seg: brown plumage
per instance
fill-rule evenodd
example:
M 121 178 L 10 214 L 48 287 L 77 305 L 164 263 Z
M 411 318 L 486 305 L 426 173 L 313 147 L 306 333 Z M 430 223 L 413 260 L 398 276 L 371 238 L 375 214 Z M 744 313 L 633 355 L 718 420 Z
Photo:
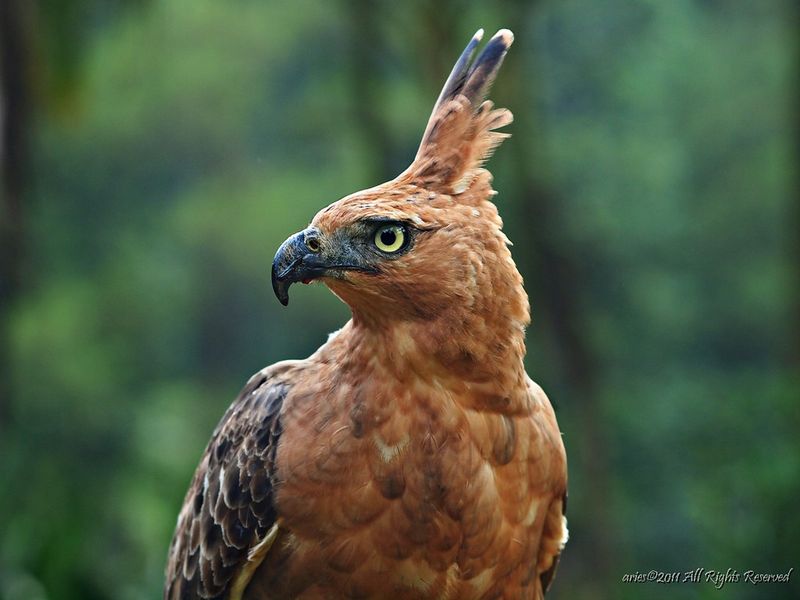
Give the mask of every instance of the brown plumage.
M 292 282 L 319 279 L 352 308 L 352 319 L 310 358 L 270 366 L 252 378 L 216 428 L 186 496 L 169 553 L 165 599 L 401 598 L 541 598 L 550 582 L 565 539 L 566 456 L 553 410 L 542 389 L 526 375 L 523 362 L 530 307 L 492 199 L 491 176 L 481 165 L 506 135 L 494 130 L 513 121 L 511 113 L 483 100 L 513 38 L 509 30 L 499 30 L 473 64 L 469 62 L 483 32 L 475 35 L 456 64 L 436 104 L 413 165 L 394 180 L 336 201 L 316 215 L 308 228 L 285 241 L 273 263 L 273 286 L 284 305 Z

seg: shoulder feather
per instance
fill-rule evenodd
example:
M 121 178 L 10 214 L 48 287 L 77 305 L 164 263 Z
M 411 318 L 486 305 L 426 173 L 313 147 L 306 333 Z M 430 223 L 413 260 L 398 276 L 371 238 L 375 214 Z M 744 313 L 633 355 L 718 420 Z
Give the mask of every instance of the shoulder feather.
M 276 485 L 275 458 L 282 430 L 280 413 L 291 383 L 286 374 L 288 363 L 280 363 L 255 375 L 244 388 L 217 426 L 198 466 L 184 502 L 169 551 L 164 594 L 165 600 L 206 599 L 223 599 L 230 592 L 237 575 L 248 563 L 248 553 L 272 533 L 277 519 L 273 500 Z

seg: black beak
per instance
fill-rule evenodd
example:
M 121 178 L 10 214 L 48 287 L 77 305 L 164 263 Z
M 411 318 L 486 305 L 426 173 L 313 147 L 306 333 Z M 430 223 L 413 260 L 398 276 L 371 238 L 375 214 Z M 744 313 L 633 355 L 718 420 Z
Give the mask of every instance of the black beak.
M 307 283 L 322 276 L 341 277 L 344 271 L 355 271 L 374 275 L 380 271 L 367 259 L 344 237 L 335 235 L 326 239 L 316 227 L 310 227 L 305 230 L 293 235 L 280 246 L 273 261 L 272 270 L 272 284 L 276 297 L 284 306 L 288 306 L 288 290 L 293 283 L 301 282 Z
M 272 270 L 272 284 L 275 295 L 283 305 L 287 306 L 289 301 L 288 290 L 293 283 L 301 281 L 308 282 L 324 274 L 326 267 L 322 262 L 318 254 L 311 251 L 306 242 L 308 235 L 314 236 L 316 231 L 304 230 L 290 237 L 280 246 L 273 261 Z

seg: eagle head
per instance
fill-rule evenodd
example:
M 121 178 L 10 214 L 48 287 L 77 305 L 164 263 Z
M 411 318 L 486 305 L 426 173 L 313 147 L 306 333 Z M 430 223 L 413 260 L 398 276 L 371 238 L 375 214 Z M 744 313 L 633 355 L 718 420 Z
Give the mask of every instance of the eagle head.
M 294 283 L 321 280 L 363 320 L 382 322 L 393 319 L 434 319 L 455 307 L 478 312 L 498 297 L 514 305 L 505 307 L 526 323 L 528 307 L 521 280 L 508 249 L 508 240 L 501 230 L 502 223 L 492 199 L 491 174 L 481 166 L 507 134 L 494 131 L 512 121 L 512 114 L 484 99 L 514 37 L 504 28 L 495 34 L 475 61 L 471 60 L 483 32 L 478 30 L 458 59 L 434 107 L 415 158 L 409 168 L 392 181 L 348 196 L 319 211 L 308 227 L 287 239 L 278 250 L 272 266 L 273 289 L 281 303 L 288 304 L 288 288 Z

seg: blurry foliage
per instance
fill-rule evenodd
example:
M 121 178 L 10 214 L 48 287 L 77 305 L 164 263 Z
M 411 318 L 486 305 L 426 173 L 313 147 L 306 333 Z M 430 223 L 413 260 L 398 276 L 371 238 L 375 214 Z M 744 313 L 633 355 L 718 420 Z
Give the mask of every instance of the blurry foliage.
M 528 169 L 556 195 L 562 229 L 549 234 L 576 257 L 584 340 L 599 367 L 597 398 L 576 395 L 556 343 L 560 333 L 539 299 L 538 257 L 529 239 L 521 180 L 506 146 L 493 161 L 500 208 L 531 295 L 534 322 L 529 334 L 529 371 L 554 397 L 571 462 L 570 541 L 553 597 L 790 597 L 789 587 L 687 585 L 658 588 L 620 584 L 622 574 L 635 571 L 746 568 L 778 573 L 799 566 L 800 426 L 797 362 L 796 147 L 796 34 L 790 2 L 551 0 L 512 9 L 447 2 L 453 47 L 437 47 L 435 16 L 425 4 L 295 2 L 168 0 L 117 12 L 118 3 L 85 3 L 77 14 L 58 1 L 40 2 L 38 25 L 67 66 L 71 101 L 60 111 L 38 113 L 31 192 L 26 198 L 29 255 L 24 297 L 13 306 L 11 344 L 16 391 L 0 444 L 0 599 L 158 598 L 166 550 L 183 493 L 213 426 L 250 373 L 277 360 L 307 356 L 348 318 L 346 308 L 319 285 L 297 291 L 286 310 L 271 295 L 268 269 L 281 240 L 304 226 L 318 209 L 348 192 L 377 183 L 376 164 L 403 166 L 410 159 L 444 73 L 430 67 L 452 61 L 474 28 L 510 26 L 518 37 L 509 57 L 524 78 L 498 82 L 495 100 L 515 110 L 513 133 L 535 149 Z M 590 401 L 600 414 L 607 441 L 609 506 L 595 506 L 584 459 L 597 449 L 583 446 L 581 413 Z M 354 15 L 365 9 L 379 28 L 368 82 L 353 72 Z M 581 549 L 599 511 L 611 516 L 604 571 Z M 383 130 L 366 132 L 359 120 L 361 93 L 375 101 Z M 377 164 L 368 138 L 380 138 L 391 156 Z

